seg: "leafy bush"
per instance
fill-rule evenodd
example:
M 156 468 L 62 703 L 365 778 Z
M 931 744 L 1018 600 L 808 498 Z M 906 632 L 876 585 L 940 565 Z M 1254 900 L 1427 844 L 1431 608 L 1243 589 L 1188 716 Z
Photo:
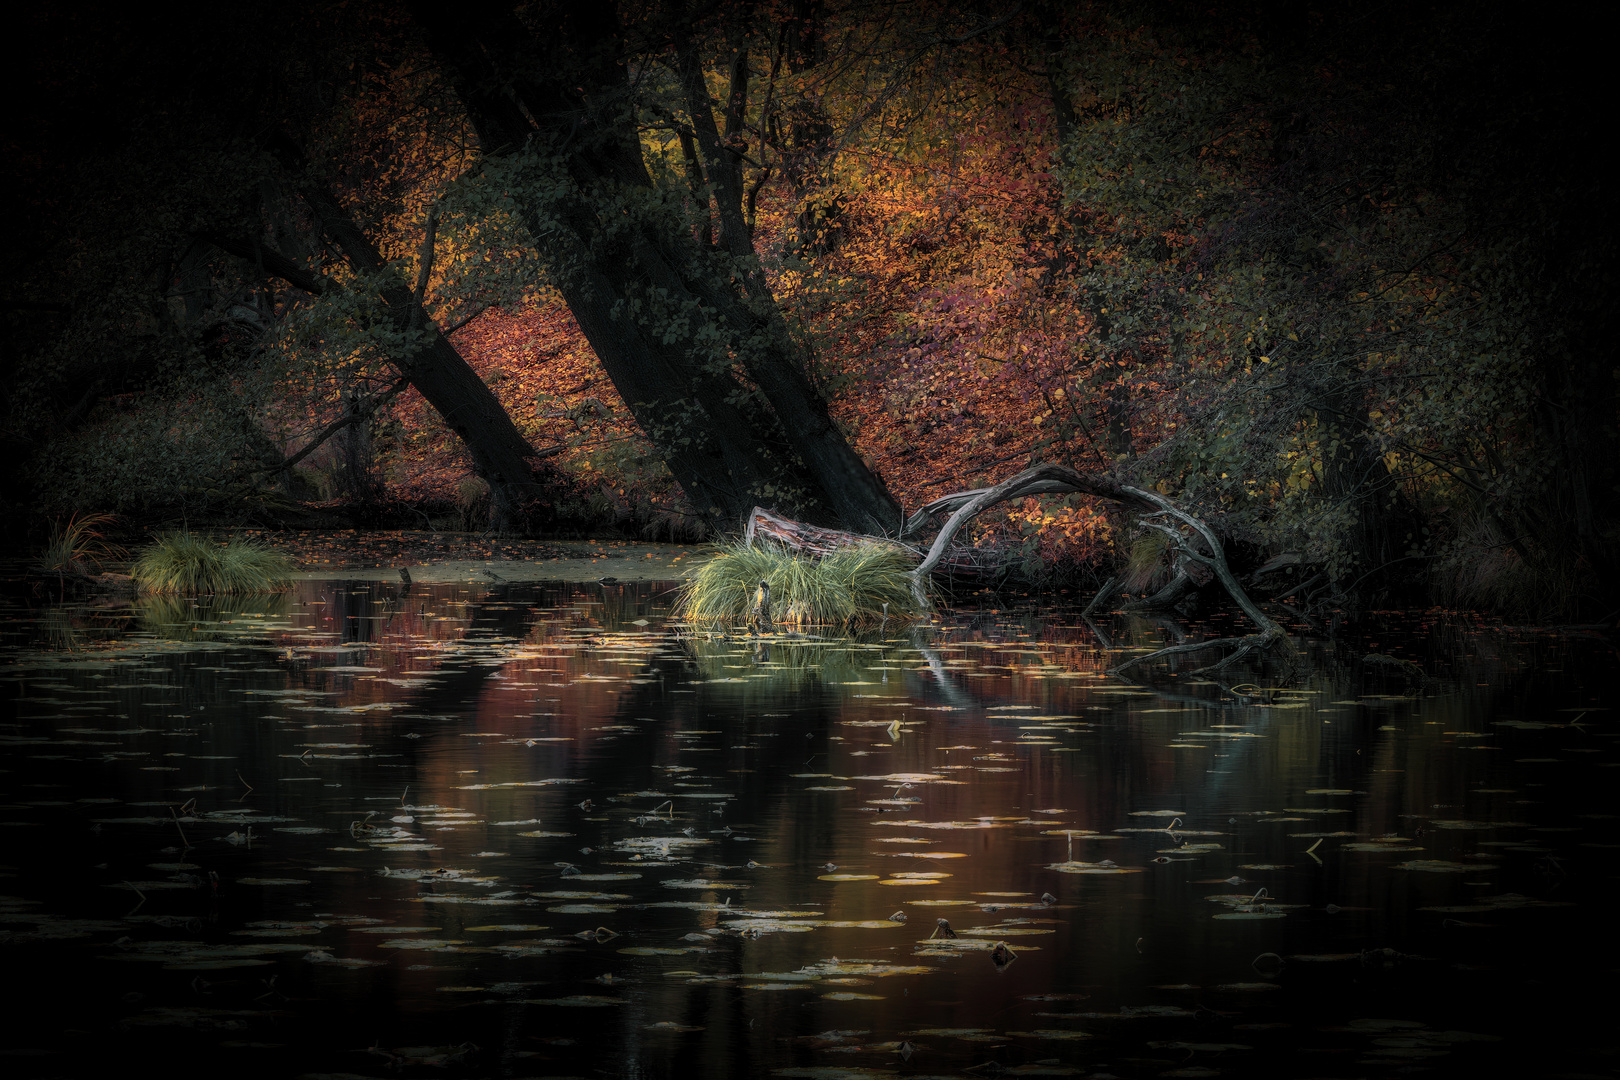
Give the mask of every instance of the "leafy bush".
M 713 557 L 682 590 L 676 610 L 684 617 L 701 621 L 743 618 L 750 612 L 757 587 L 762 580 L 770 583 L 773 619 L 790 624 L 849 624 L 877 622 L 885 618 L 910 619 L 923 615 L 928 605 L 919 606 L 912 594 L 910 572 L 915 565 L 910 555 L 896 547 L 876 543 L 846 550 L 818 559 L 796 555 L 777 545 L 761 543 L 751 547 L 735 542 Z
M 182 530 L 159 535 L 154 544 L 142 550 L 131 569 L 131 574 L 144 592 L 205 594 L 278 592 L 286 588 L 294 566 L 287 557 L 255 541 L 234 537 L 222 543 Z

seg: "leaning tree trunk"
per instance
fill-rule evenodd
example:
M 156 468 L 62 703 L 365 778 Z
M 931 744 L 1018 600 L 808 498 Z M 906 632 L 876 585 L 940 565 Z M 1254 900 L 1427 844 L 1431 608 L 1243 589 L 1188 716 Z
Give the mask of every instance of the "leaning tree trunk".
M 898 521 L 899 507 L 842 436 L 805 374 L 801 359 L 759 268 L 741 211 L 741 196 L 689 46 L 678 39 L 695 148 L 717 198 L 720 244 L 700 247 L 677 200 L 655 187 L 642 159 L 634 112 L 618 57 L 619 33 L 611 7 L 539 10 L 551 33 L 543 45 L 504 3 L 451 14 L 421 2 L 416 12 L 461 99 L 491 164 L 503 158 L 516 182 L 505 185 L 560 291 L 615 386 L 698 510 L 717 520 L 735 521 L 760 499 L 773 498 L 803 515 L 874 533 Z
M 381 298 L 398 330 L 417 329 L 428 337 L 425 343 L 396 365 L 468 448 L 477 474 L 487 482 L 491 495 L 491 526 L 503 531 L 527 531 L 538 490 L 534 475 L 534 460 L 538 456 L 490 389 L 442 333 L 425 310 L 422 298 L 402 282 L 382 289 Z M 380 272 L 387 264 L 374 244 L 330 194 L 308 185 L 299 192 L 319 219 L 323 230 L 357 269 Z
M 427 339 L 418 348 L 394 361 L 404 381 L 416 388 L 466 446 L 477 474 L 490 486 L 492 526 L 503 531 L 528 531 L 538 489 L 533 464 L 540 456 L 516 428 L 496 396 L 442 333 L 425 310 L 422 296 L 401 282 L 382 289 L 380 296 L 388 316 L 400 331 L 415 330 Z M 305 182 L 298 192 L 320 223 L 320 228 L 356 269 L 371 272 L 383 270 L 387 263 L 371 239 L 329 193 Z M 329 280 L 308 271 L 283 254 L 255 242 L 212 236 L 210 242 L 228 253 L 253 261 L 265 271 L 312 295 L 321 295 L 331 288 Z M 403 387 L 398 383 L 366 405 L 363 416 L 347 415 L 278 468 L 285 469 L 343 428 L 374 413 Z M 294 146 L 278 141 L 275 151 L 296 174 L 304 171 L 304 161 Z

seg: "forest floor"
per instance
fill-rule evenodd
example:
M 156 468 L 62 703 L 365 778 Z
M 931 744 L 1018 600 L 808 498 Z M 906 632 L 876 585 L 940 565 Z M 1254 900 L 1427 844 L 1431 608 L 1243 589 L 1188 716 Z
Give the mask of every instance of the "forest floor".
M 690 575 L 710 551 L 707 545 L 660 544 L 617 540 L 558 540 L 538 541 L 488 537 L 473 533 L 400 530 L 364 531 L 342 530 L 299 530 L 244 533 L 295 559 L 301 579 L 326 578 L 398 580 L 398 569 L 405 568 L 417 582 L 486 581 L 493 579 L 586 581 L 609 577 L 625 580 L 678 580 Z

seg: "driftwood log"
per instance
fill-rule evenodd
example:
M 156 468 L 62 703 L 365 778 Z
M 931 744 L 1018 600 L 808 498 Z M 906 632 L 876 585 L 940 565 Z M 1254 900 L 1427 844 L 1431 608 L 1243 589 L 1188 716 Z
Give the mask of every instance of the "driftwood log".
M 1080 472 L 1054 463 L 1032 467 L 992 487 L 954 493 L 928 503 L 905 521 L 898 537 L 865 536 L 792 521 L 755 506 L 745 525 L 745 542 L 751 545 L 756 538 L 767 538 L 788 548 L 821 557 L 843 548 L 876 543 L 895 547 L 919 559 L 911 573 L 912 587 L 920 605 L 924 603 L 923 576 L 971 564 L 971 550 L 951 546 L 958 532 L 972 517 L 1000 503 L 1033 495 L 1079 493 L 1105 499 L 1135 513 L 1139 524 L 1165 536 L 1176 576 L 1170 586 L 1183 589 L 1189 583 L 1217 579 L 1258 630 L 1253 634 L 1171 646 L 1128 660 L 1112 669 L 1116 672 L 1168 655 L 1233 645 L 1237 648 L 1213 667 L 1224 667 L 1256 649 L 1276 648 L 1291 655 L 1293 650 L 1284 630 L 1255 604 L 1229 568 L 1220 537 L 1209 525 L 1160 493 L 1132 486 L 1105 475 Z M 905 542 L 948 514 L 926 551 Z M 1113 596 L 1116 581 L 1110 580 L 1087 608 L 1087 614 Z

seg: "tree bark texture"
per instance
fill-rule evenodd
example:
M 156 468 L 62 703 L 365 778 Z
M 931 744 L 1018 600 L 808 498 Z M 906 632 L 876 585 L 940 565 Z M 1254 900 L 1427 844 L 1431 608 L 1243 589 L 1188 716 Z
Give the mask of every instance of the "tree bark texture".
M 498 1 L 450 13 L 425 3 L 417 5 L 418 19 L 463 103 L 490 162 L 504 158 L 515 180 L 508 188 L 560 291 L 615 386 L 699 512 L 717 521 L 735 522 L 764 497 L 808 519 L 875 533 L 898 520 L 900 508 L 841 435 L 804 371 L 803 361 L 757 263 L 743 213 L 740 173 L 718 126 L 693 46 L 676 32 L 676 66 L 689 110 L 698 163 L 715 198 L 720 243 L 712 249 L 699 245 L 675 195 L 656 189 L 642 159 L 625 72 L 618 59 L 619 31 L 611 6 L 543 5 L 528 14 L 544 32 L 537 34 Z M 746 92 L 746 77 L 733 78 L 733 99 Z

